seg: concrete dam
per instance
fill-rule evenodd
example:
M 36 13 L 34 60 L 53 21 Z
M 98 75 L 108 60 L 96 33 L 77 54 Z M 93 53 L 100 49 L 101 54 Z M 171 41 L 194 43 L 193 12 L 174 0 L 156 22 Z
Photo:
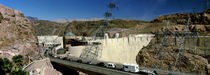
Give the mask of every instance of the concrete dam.
M 109 62 L 119 63 L 124 64 L 122 63 L 133 64 L 137 64 L 136 61 L 136 56 L 143 47 L 148 45 L 151 40 L 153 39 L 154 35 L 152 34 L 139 34 L 135 35 L 129 35 L 128 37 L 116 38 L 108 38 L 93 40 L 88 41 L 88 43 L 94 43 L 92 42 L 102 43 L 96 47 L 92 47 L 92 45 L 82 46 L 73 46 L 69 48 L 69 50 L 72 56 L 79 57 L 80 57 L 84 54 L 85 54 L 90 57 L 91 55 L 92 57 L 96 56 L 98 61 L 99 60 Z M 86 51 L 90 50 L 89 51 L 89 52 Z M 87 53 L 84 53 L 85 51 Z M 87 58 L 89 57 L 85 57 Z

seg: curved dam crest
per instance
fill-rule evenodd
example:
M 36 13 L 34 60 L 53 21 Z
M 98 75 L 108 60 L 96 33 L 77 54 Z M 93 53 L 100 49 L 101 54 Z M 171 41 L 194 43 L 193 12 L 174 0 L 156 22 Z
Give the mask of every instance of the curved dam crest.
M 100 58 L 98 60 L 109 62 L 119 63 L 124 64 L 122 63 L 133 64 L 137 64 L 136 61 L 136 56 L 143 47 L 148 45 L 151 40 L 153 39 L 154 35 L 152 34 L 140 34 L 136 35 L 129 35 L 128 37 L 116 38 L 112 38 L 100 39 L 88 41 L 89 43 L 94 42 L 100 42 L 101 44 L 100 46 L 102 50 L 100 54 Z M 72 56 L 74 56 L 79 57 L 86 46 L 74 46 L 76 47 L 72 47 L 69 49 Z

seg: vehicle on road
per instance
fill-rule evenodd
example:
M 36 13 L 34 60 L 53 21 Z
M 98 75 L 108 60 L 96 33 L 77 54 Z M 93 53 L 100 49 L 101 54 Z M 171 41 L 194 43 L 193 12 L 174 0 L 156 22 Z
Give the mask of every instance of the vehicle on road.
M 82 59 L 78 59 L 77 61 L 78 63 L 82 63 Z
M 54 55 L 55 58 L 58 58 L 56 57 L 58 56 Z
M 148 75 L 158 75 L 156 71 L 143 70 L 139 70 L 140 75 L 141 74 Z
M 105 66 L 104 62 L 100 62 L 95 65 L 103 67 Z
M 106 67 L 111 68 L 115 68 L 116 66 L 116 64 L 114 63 L 108 63 L 107 62 Z
M 135 73 L 139 72 L 139 66 L 135 64 L 123 64 L 123 69 L 122 70 L 129 72 L 134 72 Z

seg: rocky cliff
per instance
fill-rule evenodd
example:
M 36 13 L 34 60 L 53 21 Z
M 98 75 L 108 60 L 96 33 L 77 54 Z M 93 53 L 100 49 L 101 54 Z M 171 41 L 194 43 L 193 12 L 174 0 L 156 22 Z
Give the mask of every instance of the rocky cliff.
M 204 52 L 203 51 L 198 49 L 193 51 L 191 47 L 191 49 L 187 48 L 182 49 L 182 52 L 179 56 L 178 54 L 181 46 L 177 46 L 179 45 L 183 45 L 180 43 L 175 44 L 173 41 L 176 41 L 173 39 L 167 39 L 166 44 L 167 42 L 168 46 L 160 46 L 162 45 L 161 40 L 161 38 L 154 38 L 150 43 L 150 44 L 142 49 L 138 54 L 136 58 L 137 63 L 141 66 L 143 66 L 155 68 L 167 70 L 178 71 L 184 72 L 197 73 L 202 74 L 206 74 L 208 69 L 207 68 L 208 63 L 207 59 L 206 59 L 202 56 Z M 191 39 L 191 42 L 195 43 L 195 39 L 194 42 Z M 179 38 L 180 39 L 176 39 L 177 41 L 181 39 Z
M 181 38 L 179 36 L 177 39 L 169 38 L 166 39 L 163 45 L 163 41 L 161 41 L 163 37 L 159 38 L 161 37 L 155 36 L 157 37 L 152 40 L 151 40 L 150 44 L 142 49 L 138 54 L 136 58 L 137 63 L 141 66 L 143 66 L 155 68 L 168 70 L 185 72 L 196 73 L 200 75 L 210 74 L 209 69 L 210 71 L 209 64 L 208 66 L 210 59 L 208 58 L 210 54 L 208 50 L 202 50 L 209 46 L 208 45 L 206 46 L 202 44 L 206 43 L 210 43 L 205 40 L 209 40 L 209 38 L 203 38 L 197 39 L 193 38 L 189 39 L 185 39 L 185 40 L 184 44 L 178 43 L 177 41 L 181 42 Z M 170 15 L 166 15 L 158 17 L 158 18 L 153 20 L 152 23 L 164 23 L 170 21 L 171 23 L 169 27 L 168 27 L 170 32 L 182 32 L 187 30 L 186 26 L 189 18 L 189 31 L 192 32 L 196 31 L 200 33 L 200 35 L 210 36 L 210 9 L 207 10 L 206 10 L 201 13 L 179 13 Z M 165 32 L 166 28 L 167 27 L 162 27 L 162 28 L 155 30 L 153 30 L 154 33 L 158 32 L 159 33 Z M 175 36 L 166 35 L 169 37 L 173 37 Z M 185 48 L 181 49 L 180 49 L 183 45 L 184 47 Z M 179 54 L 180 50 L 182 51 L 181 54 Z M 200 45 L 195 45 L 195 44 L 199 44 Z
M 34 22 L 40 20 L 36 17 L 27 16 L 26 18 L 27 18 L 32 22 Z
M 16 55 L 20 54 L 24 56 L 26 60 L 25 61 L 25 62 L 29 62 L 33 60 L 38 59 L 40 58 L 39 51 L 37 45 L 36 46 L 37 39 L 34 33 L 34 31 L 32 25 L 28 19 L 24 17 L 24 15 L 21 11 L 12 9 L 13 8 L 9 8 L 1 4 L 0 5 L 0 57 L 5 57 L 10 59 L 15 55 Z
M 37 36 L 46 35 L 56 35 L 63 36 L 63 34 L 65 30 L 67 24 L 63 23 L 58 23 L 50 21 L 44 20 L 39 20 L 32 22 L 33 24 L 34 30 L 35 28 L 35 33 Z
M 154 21 L 151 21 L 156 23 L 157 22 L 161 22 L 168 21 L 168 20 L 174 23 L 179 24 L 186 24 L 187 23 L 187 19 L 190 18 L 191 18 L 190 23 L 191 24 L 206 24 L 204 25 L 209 24 L 210 24 L 210 9 L 206 10 L 201 13 L 179 13 L 171 15 L 165 15 L 161 16 L 156 19 L 152 20 Z

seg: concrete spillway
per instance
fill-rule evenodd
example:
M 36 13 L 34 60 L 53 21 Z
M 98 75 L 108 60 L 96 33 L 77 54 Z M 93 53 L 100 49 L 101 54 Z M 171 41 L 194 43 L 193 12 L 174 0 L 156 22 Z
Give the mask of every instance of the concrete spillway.
M 104 39 L 92 40 L 88 42 L 100 42 L 102 44 L 101 48 L 102 46 L 102 51 L 99 60 L 104 61 L 110 62 L 121 63 L 136 64 L 136 56 L 138 53 L 143 47 L 148 45 L 151 40 L 154 36 L 155 35 L 149 34 L 141 34 L 137 35 L 132 35 L 128 37 L 118 38 L 110 38 Z M 73 53 L 71 54 L 75 56 L 79 57 L 77 56 L 81 53 L 81 49 L 82 51 L 84 47 L 74 47 L 70 48 L 70 53 Z M 77 54 L 72 54 L 75 53 Z

